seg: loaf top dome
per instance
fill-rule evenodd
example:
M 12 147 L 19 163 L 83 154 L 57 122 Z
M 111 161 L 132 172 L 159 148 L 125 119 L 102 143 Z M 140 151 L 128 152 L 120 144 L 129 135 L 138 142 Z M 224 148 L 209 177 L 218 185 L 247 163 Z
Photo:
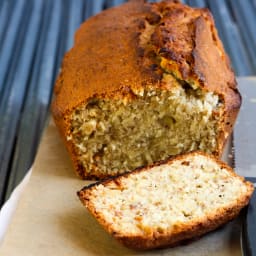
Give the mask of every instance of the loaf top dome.
M 158 3 L 144 3 L 144 1 L 131 1 L 122 5 L 104 11 L 97 15 L 92 17 L 82 24 L 75 36 L 74 47 L 65 55 L 62 65 L 62 69 L 56 83 L 55 90 L 55 97 L 52 108 L 55 118 L 62 117 L 83 102 L 96 95 L 107 97 L 118 97 L 118 95 L 137 94 L 146 87 L 162 87 L 163 73 L 169 73 L 173 75 L 179 80 L 187 83 L 196 88 L 198 87 L 218 94 L 226 106 L 226 110 L 240 107 L 240 96 L 236 88 L 235 77 L 216 30 L 212 16 L 207 9 L 201 9 L 191 8 L 176 1 L 165 1 Z

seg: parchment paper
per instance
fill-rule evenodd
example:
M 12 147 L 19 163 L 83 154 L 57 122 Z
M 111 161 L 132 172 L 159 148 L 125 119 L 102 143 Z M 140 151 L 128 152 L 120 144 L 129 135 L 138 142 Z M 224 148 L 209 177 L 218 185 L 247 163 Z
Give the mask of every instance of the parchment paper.
M 170 255 L 174 256 L 181 255 L 233 255 L 231 256 L 241 255 L 239 238 L 240 226 L 240 222 L 239 218 L 219 229 L 197 240 L 186 245 L 170 249 L 164 249 L 145 252 L 138 252 L 127 249 L 114 240 L 110 235 L 106 233 L 81 204 L 76 194 L 76 192 L 89 183 L 89 181 L 82 181 L 75 175 L 69 158 L 54 124 L 51 120 L 44 134 L 33 168 L 33 171 L 29 182 L 21 198 L 0 250 L 0 255 L 7 256 L 44 256 L 48 255 L 61 256 L 114 255 Z

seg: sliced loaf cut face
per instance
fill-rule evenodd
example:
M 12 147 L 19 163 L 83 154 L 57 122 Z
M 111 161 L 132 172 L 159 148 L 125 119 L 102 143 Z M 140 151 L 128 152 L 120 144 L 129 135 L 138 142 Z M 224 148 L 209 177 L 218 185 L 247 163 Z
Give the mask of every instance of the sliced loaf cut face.
M 106 230 L 118 240 L 128 247 L 136 249 L 147 249 L 169 247 L 175 246 L 183 241 L 198 237 L 235 218 L 243 207 L 247 205 L 254 189 L 252 184 L 236 174 L 230 167 L 211 156 L 201 152 L 188 153 L 148 167 L 138 169 L 132 172 L 121 175 L 115 178 L 93 184 L 84 188 L 78 192 L 79 198 L 89 211 Z

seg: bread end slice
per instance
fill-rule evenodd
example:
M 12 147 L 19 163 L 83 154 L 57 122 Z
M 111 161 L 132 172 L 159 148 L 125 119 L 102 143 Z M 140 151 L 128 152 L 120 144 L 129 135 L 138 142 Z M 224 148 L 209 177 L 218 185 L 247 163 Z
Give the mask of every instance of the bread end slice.
M 89 211 L 105 229 L 119 241 L 128 247 L 142 250 L 167 247 L 172 247 L 183 242 L 200 236 L 235 218 L 243 207 L 247 205 L 254 189 L 253 185 L 242 177 L 237 175 L 229 166 L 213 157 L 201 152 L 197 151 L 178 156 L 159 163 L 130 172 L 108 180 L 102 181 L 86 187 L 77 193 L 79 198 Z

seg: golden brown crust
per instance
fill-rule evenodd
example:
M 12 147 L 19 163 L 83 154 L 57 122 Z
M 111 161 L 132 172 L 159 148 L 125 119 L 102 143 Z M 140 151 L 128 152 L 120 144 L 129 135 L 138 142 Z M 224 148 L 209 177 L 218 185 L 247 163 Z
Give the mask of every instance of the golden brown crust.
M 241 102 L 241 97 L 236 88 L 236 81 L 228 59 L 217 34 L 212 16 L 207 9 L 194 9 L 174 1 L 166 1 L 152 4 L 141 1 L 131 1 L 120 6 L 105 11 L 87 20 L 78 30 L 75 37 L 74 47 L 65 55 L 62 65 L 62 70 L 56 82 L 54 99 L 52 105 L 52 113 L 55 121 L 63 137 L 65 143 L 71 155 L 76 169 L 79 175 L 85 178 L 84 173 L 77 160 L 74 146 L 66 139 L 70 131 L 70 126 L 69 116 L 73 109 L 95 96 L 104 97 L 124 97 L 128 95 L 132 96 L 133 92 L 141 88 L 150 87 L 157 88 L 163 86 L 161 83 L 162 73 L 167 70 L 181 80 L 193 83 L 205 90 L 211 91 L 219 95 L 224 104 L 224 112 L 216 151 L 216 155 L 221 155 L 225 141 L 232 130 Z M 150 39 L 150 49 L 145 49 L 140 43 L 140 35 L 145 30 L 146 22 L 154 26 L 154 31 Z M 159 60 L 166 60 L 161 62 L 161 68 Z M 91 173 L 91 178 L 95 175 Z
M 58 112 L 62 115 L 94 95 L 111 94 L 116 91 L 123 90 L 132 86 L 140 86 L 145 83 L 150 81 L 150 77 L 144 77 L 139 67 L 136 69 L 138 60 L 137 52 L 138 44 L 138 36 L 140 23 L 144 20 L 148 6 L 140 2 L 133 1 L 115 8 L 104 11 L 99 14 L 89 19 L 80 27 L 76 33 L 74 46 L 66 55 L 63 62 L 61 74 L 56 83 L 58 88 L 55 91 L 56 98 L 54 104 L 53 111 L 56 115 Z
M 203 152 L 197 151 L 187 153 L 170 158 L 164 161 L 159 162 L 143 168 L 139 168 L 132 172 L 122 174 L 113 179 L 109 179 L 101 182 L 95 183 L 85 187 L 77 193 L 82 203 L 86 206 L 89 211 L 99 222 L 104 228 L 107 231 L 123 244 L 128 247 L 135 249 L 144 250 L 158 248 L 172 247 L 187 241 L 201 236 L 206 233 L 211 231 L 237 217 L 242 208 L 247 205 L 254 190 L 253 184 L 247 181 L 245 181 L 243 177 L 237 175 L 233 170 L 233 169 L 223 162 L 218 159 Z M 127 231 L 126 235 L 119 233 L 115 230 L 106 222 L 104 217 L 101 213 L 96 211 L 89 199 L 90 197 L 91 189 L 99 184 L 103 184 L 105 186 L 114 181 L 115 184 L 122 184 L 121 180 L 139 172 L 149 171 L 152 167 L 167 163 L 171 165 L 173 161 L 182 160 L 186 161 L 187 156 L 202 155 L 217 162 L 220 167 L 228 171 L 232 176 L 241 180 L 247 186 L 247 192 L 239 198 L 235 204 L 231 205 L 231 204 L 214 212 L 210 215 L 205 216 L 205 218 L 197 221 L 182 224 L 175 227 L 176 228 L 163 233 L 155 232 L 148 234 L 144 236 L 140 235 L 136 236 Z

